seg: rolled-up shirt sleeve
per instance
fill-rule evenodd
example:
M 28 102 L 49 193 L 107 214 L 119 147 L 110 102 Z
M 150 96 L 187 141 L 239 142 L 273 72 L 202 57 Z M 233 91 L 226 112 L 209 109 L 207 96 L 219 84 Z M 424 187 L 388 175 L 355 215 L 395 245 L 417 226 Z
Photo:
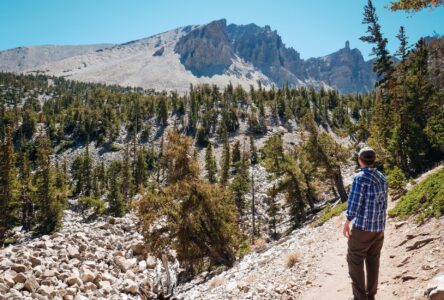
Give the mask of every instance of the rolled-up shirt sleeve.
M 355 176 L 350 192 L 348 199 L 348 203 L 346 213 L 346 218 L 350 221 L 352 221 L 356 216 L 362 204 L 364 193 L 364 183 L 362 177 L 358 175 L 359 176 Z

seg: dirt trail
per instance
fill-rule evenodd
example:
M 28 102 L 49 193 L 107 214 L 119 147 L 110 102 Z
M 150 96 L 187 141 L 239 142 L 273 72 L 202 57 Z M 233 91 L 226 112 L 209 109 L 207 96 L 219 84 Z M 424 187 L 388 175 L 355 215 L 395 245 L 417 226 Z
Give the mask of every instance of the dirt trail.
M 397 228 L 401 223 L 388 218 L 385 234 L 385 239 L 381 259 L 379 287 L 376 299 L 424 299 L 422 296 L 430 279 L 436 274 L 444 270 L 444 217 L 439 220 L 432 220 L 423 225 L 419 226 L 410 220 L 403 225 Z M 308 300 L 317 300 L 326 299 L 331 300 L 352 298 L 351 287 L 351 280 L 349 279 L 346 258 L 347 241 L 342 234 L 342 227 L 345 217 L 342 215 L 330 221 L 334 223 L 337 230 L 331 233 L 330 249 L 319 262 L 320 272 L 310 288 L 297 299 Z M 406 249 L 416 241 L 432 237 L 437 238 L 419 249 L 409 251 Z M 424 234 L 408 240 L 407 234 Z M 389 200 L 388 209 L 392 208 L 397 203 Z M 416 181 L 422 180 L 430 174 L 425 174 Z M 438 171 L 442 166 L 431 171 Z M 403 241 L 407 242 L 400 246 Z

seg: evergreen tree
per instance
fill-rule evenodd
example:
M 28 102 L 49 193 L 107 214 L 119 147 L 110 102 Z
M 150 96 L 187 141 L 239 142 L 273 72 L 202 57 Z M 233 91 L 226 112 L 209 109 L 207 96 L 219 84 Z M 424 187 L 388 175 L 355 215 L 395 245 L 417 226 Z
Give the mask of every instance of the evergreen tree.
M 188 275 L 192 275 L 202 270 L 205 264 L 217 265 L 221 264 L 231 266 L 235 259 L 235 252 L 238 247 L 239 239 L 237 223 L 237 217 L 233 210 L 234 205 L 226 191 L 222 186 L 209 184 L 199 179 L 199 170 L 198 165 L 191 152 L 191 139 L 174 132 L 168 132 L 168 146 L 165 151 L 168 164 L 166 187 L 158 186 L 154 189 L 147 192 L 145 196 L 138 202 L 138 213 L 141 220 L 141 229 L 151 253 L 161 258 L 170 249 L 176 250 L 178 259 Z M 162 219 L 162 227 L 151 225 L 156 224 Z
M 146 159 L 146 152 L 143 148 L 142 150 L 137 153 L 137 159 L 135 165 L 135 170 L 134 179 L 136 188 L 147 185 L 146 184 L 148 179 L 147 176 L 148 175 L 147 170 L 148 169 Z
M 240 141 L 238 140 L 236 140 L 233 146 L 232 150 L 231 154 L 232 152 L 231 158 L 232 156 L 232 164 L 236 172 L 238 171 L 239 165 L 241 161 L 241 156 Z
M 211 183 L 216 183 L 217 181 L 217 177 L 216 179 L 217 173 L 217 165 L 215 157 L 212 150 L 212 146 L 209 142 L 208 145 L 206 149 L 205 160 L 205 169 L 206 167 L 208 181 Z
M 364 8 L 364 17 L 362 23 L 368 25 L 367 30 L 368 36 L 362 36 L 360 39 L 361 41 L 376 45 L 372 49 L 372 54 L 376 56 L 376 59 L 373 66 L 373 71 L 377 73 L 378 79 L 377 86 L 384 86 L 389 79 L 393 70 L 392 65 L 392 60 L 387 48 L 388 39 L 384 38 L 381 31 L 381 27 L 378 22 L 378 18 L 376 14 L 376 10 L 371 0 L 368 0 L 367 4 Z
M 161 126 L 165 126 L 168 125 L 168 104 L 167 99 L 165 96 L 161 96 L 158 100 L 157 107 L 157 117 L 158 121 Z
M 133 195 L 134 189 L 134 183 L 132 175 L 131 161 L 130 154 L 129 144 L 127 143 L 124 153 L 123 165 L 121 171 L 121 180 L 122 182 L 120 186 L 125 201 L 129 201 Z
M 328 134 L 324 132 L 320 133 L 312 115 L 307 115 L 303 121 L 305 127 L 309 134 L 308 140 L 306 142 L 303 147 L 310 161 L 315 163 L 316 167 L 324 168 L 325 175 L 333 181 L 339 194 L 341 201 L 346 202 L 348 197 L 344 185 L 341 172 L 341 166 L 346 162 L 349 157 L 349 151 L 339 144 Z
M 10 126 L 8 126 L 1 146 L 0 161 L 1 168 L 0 169 L 0 242 L 0 246 L 2 246 L 5 240 L 7 232 L 17 223 L 19 210 L 18 194 L 18 189 L 17 172 L 15 164 L 15 156 L 12 141 L 12 131 Z
M 301 222 L 305 220 L 305 208 L 303 192 L 303 183 L 301 173 L 293 154 L 284 153 L 283 142 L 280 135 L 273 135 L 267 140 L 263 149 L 264 157 L 263 164 L 267 171 L 273 174 L 275 178 L 279 180 L 277 184 L 273 188 L 269 190 L 269 196 L 274 197 L 280 193 L 285 193 L 286 197 L 286 202 L 290 209 L 290 215 L 294 229 L 300 226 Z
M 35 176 L 36 182 L 36 195 L 35 195 L 37 206 L 37 216 L 38 230 L 42 233 L 50 233 L 60 228 L 62 224 L 63 212 L 65 205 L 62 199 L 58 198 L 55 187 L 54 175 L 54 171 L 51 165 L 50 157 L 52 153 L 50 142 L 47 136 L 40 136 L 37 141 L 37 167 Z
M 30 231 L 34 223 L 34 208 L 33 195 L 35 192 L 35 188 L 33 184 L 33 178 L 31 172 L 31 165 L 29 159 L 29 155 L 27 151 L 22 151 L 21 154 L 20 171 L 19 175 L 20 187 L 20 199 L 22 210 L 22 214 L 21 223 L 23 227 L 23 230 Z
M 251 164 L 254 165 L 258 163 L 258 156 L 256 147 L 254 141 L 254 139 L 252 135 L 250 135 L 250 156 Z
M 267 197 L 267 205 L 268 203 L 267 213 L 269 220 L 269 226 L 270 234 L 271 238 L 277 240 L 279 237 L 277 230 L 278 214 L 279 208 L 276 199 L 275 194 L 274 196 L 272 192 L 272 196 Z M 275 191 L 276 187 L 274 185 L 271 191 Z
M 245 200 L 245 195 L 250 189 L 250 175 L 248 169 L 248 165 L 246 160 L 242 160 L 237 163 L 238 170 L 236 174 L 229 186 L 229 188 L 232 194 L 239 213 L 241 216 L 244 215 L 245 207 L 246 209 L 247 204 Z
M 109 192 L 107 198 L 109 205 L 109 213 L 114 216 L 118 217 L 122 217 L 124 215 L 126 208 L 126 203 L 124 199 L 124 196 L 122 192 L 122 170 L 124 167 L 122 161 L 112 161 L 109 168 L 107 173 L 108 175 L 108 190 Z
M 228 182 L 230 169 L 231 156 L 230 151 L 230 146 L 228 141 L 228 137 L 225 137 L 224 142 L 223 149 L 220 166 L 221 167 L 220 174 L 220 184 L 225 186 Z

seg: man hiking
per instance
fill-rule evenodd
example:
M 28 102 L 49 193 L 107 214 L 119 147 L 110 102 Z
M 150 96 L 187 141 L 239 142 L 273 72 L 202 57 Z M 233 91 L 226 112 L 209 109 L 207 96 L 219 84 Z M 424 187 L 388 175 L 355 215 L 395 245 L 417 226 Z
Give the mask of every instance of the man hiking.
M 348 240 L 348 246 L 347 259 L 350 278 L 351 276 L 354 300 L 374 300 L 377 290 L 381 248 L 383 244 L 387 204 L 387 181 L 383 174 L 374 168 L 376 156 L 375 151 L 369 147 L 365 147 L 359 151 L 358 158 L 358 162 L 361 168 L 360 172 L 355 176 L 348 199 L 348 206 L 346 212 L 346 221 L 344 225 L 343 234 Z M 364 260 L 366 268 L 366 277 L 364 271 Z

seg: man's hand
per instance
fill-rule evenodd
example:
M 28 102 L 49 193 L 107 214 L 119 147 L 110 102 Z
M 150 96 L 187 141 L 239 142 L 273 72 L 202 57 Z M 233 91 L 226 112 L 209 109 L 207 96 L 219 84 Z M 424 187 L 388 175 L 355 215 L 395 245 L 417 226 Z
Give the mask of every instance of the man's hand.
M 347 219 L 346 219 L 343 230 L 343 235 L 347 238 L 351 237 L 350 236 L 350 221 Z

